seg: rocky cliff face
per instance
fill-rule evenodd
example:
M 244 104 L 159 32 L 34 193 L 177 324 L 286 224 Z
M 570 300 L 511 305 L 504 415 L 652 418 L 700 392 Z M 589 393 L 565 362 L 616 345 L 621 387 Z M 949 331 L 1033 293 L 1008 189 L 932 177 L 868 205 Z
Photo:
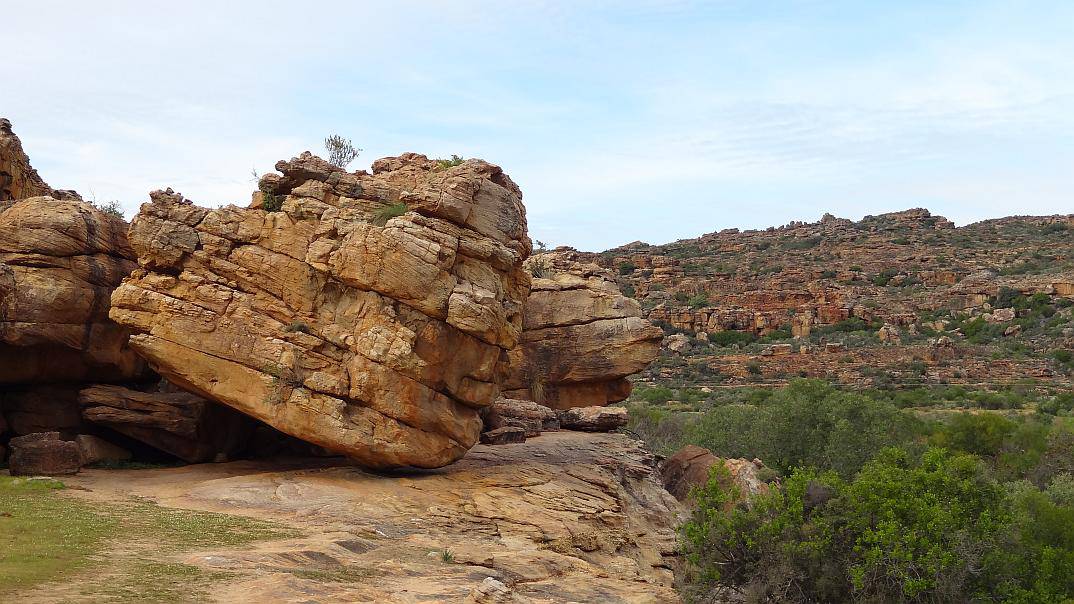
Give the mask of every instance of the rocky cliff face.
M 252 208 L 201 209 L 171 192 L 156 192 L 132 223 L 129 236 L 140 266 L 113 294 L 111 318 L 136 332 L 130 343 L 161 374 L 178 386 L 230 406 L 290 434 L 377 467 L 403 466 L 438 467 L 458 459 L 477 441 L 482 424 L 477 411 L 496 399 L 506 366 L 507 353 L 519 340 L 529 277 L 521 267 L 530 250 L 520 189 L 497 167 L 475 159 L 452 167 L 412 154 L 375 161 L 372 174 L 346 172 L 308 154 L 276 165 L 281 174 L 263 177 Z
M 528 265 L 534 276 L 531 293 L 526 301 L 524 327 L 520 346 L 511 353 L 511 372 L 505 387 L 509 396 L 537 401 L 554 409 L 604 405 L 626 399 L 632 388 L 626 377 L 644 370 L 658 355 L 663 332 L 645 319 L 637 302 L 621 293 L 611 273 L 596 265 L 579 261 L 575 252 L 557 252 L 533 256 Z

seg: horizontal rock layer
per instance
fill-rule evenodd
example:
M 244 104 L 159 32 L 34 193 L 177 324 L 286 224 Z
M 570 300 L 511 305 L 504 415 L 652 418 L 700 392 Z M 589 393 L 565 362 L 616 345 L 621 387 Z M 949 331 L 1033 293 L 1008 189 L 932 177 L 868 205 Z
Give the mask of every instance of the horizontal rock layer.
M 526 306 L 521 346 L 510 353 L 512 370 L 505 388 L 509 396 L 536 401 L 555 409 L 602 405 L 625 400 L 632 390 L 626 377 L 643 370 L 658 356 L 663 332 L 643 318 L 638 302 L 623 295 L 609 272 L 595 265 L 576 262 L 574 253 L 556 253 L 536 255 L 528 263 L 535 276 Z

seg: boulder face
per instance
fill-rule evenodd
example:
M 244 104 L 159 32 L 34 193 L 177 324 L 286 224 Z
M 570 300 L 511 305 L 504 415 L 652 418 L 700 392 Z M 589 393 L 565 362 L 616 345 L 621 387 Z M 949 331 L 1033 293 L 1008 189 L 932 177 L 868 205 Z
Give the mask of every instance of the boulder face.
M 524 327 L 521 346 L 511 353 L 511 373 L 505 386 L 506 394 L 513 398 L 534 400 L 553 409 L 598 406 L 625 400 L 631 392 L 631 385 L 625 378 L 644 369 L 658 356 L 663 332 L 644 318 L 639 303 L 621 293 L 612 274 L 596 265 L 578 262 L 576 252 L 553 252 L 534 256 L 526 263 L 534 275 L 531 293 L 526 302 Z
M 476 159 L 454 166 L 412 154 L 375 161 L 372 173 L 349 173 L 307 153 L 275 166 L 281 173 L 263 177 L 251 207 L 199 208 L 170 191 L 154 193 L 131 224 L 129 237 L 140 267 L 113 293 L 111 318 L 134 331 L 130 345 L 170 382 L 259 419 L 284 432 L 351 457 L 370 467 L 439 467 L 455 461 L 477 442 L 482 427 L 478 412 L 498 396 L 510 349 L 516 346 L 522 329 L 522 311 L 530 280 L 522 265 L 530 251 L 520 190 L 500 168 Z
M 35 197 L 0 205 L 0 385 L 125 380 L 141 376 L 146 364 L 128 347 L 128 331 L 108 319 L 111 291 L 135 268 L 134 253 L 126 239 L 127 223 L 78 200 L 59 200 L 48 197 Z
M 693 445 L 687 445 L 662 462 L 660 469 L 665 488 L 680 502 L 687 502 L 691 500 L 691 491 L 696 487 L 704 487 L 711 478 L 713 466 L 723 465 L 727 472 L 720 478 L 722 486 L 726 488 L 732 485 L 738 489 L 738 498 L 747 501 L 755 496 L 769 492 L 769 485 L 760 477 L 764 464 L 759 460 L 752 460 L 729 458 L 725 459 L 717 457 L 708 449 Z

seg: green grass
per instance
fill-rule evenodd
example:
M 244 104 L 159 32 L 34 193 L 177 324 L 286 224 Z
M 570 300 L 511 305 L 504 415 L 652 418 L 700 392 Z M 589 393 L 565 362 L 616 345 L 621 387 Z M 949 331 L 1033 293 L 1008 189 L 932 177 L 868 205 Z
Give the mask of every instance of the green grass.
M 166 557 L 182 552 L 211 547 L 235 547 L 258 541 L 298 536 L 298 532 L 271 523 L 239 516 L 162 507 L 150 501 L 134 499 L 120 503 L 91 503 L 59 493 L 64 484 L 54 481 L 28 481 L 24 479 L 0 477 L 0 597 L 84 571 L 96 569 L 87 575 L 84 593 L 107 601 L 142 602 L 189 601 L 210 583 L 228 577 L 229 573 L 207 572 L 195 566 L 178 563 Z M 124 553 L 118 557 L 102 555 L 116 543 Z
M 36 481 L 0 476 L 0 601 L 4 595 L 83 568 L 90 562 L 90 555 L 97 551 L 105 540 L 113 534 L 117 524 L 116 519 L 96 513 L 92 505 L 58 495 L 57 491 L 65 487 L 59 481 Z
M 373 224 L 377 226 L 384 227 L 390 219 L 401 216 L 408 211 L 408 207 L 406 203 L 397 203 L 380 208 L 374 213 L 373 220 Z

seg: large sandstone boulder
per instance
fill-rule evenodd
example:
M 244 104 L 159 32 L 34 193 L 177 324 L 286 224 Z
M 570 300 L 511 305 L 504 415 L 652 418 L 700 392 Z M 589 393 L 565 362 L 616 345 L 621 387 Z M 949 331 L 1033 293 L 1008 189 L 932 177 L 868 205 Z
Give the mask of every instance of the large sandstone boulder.
M 85 419 L 95 424 L 105 426 L 136 440 L 190 463 L 197 463 L 229 458 L 245 447 L 255 428 L 256 422 L 225 406 L 213 403 L 191 393 L 165 388 L 152 392 L 144 392 L 113 385 L 94 385 L 82 390 L 78 397 Z
M 500 168 L 476 159 L 452 167 L 412 154 L 376 161 L 371 174 L 346 172 L 308 154 L 276 164 L 282 174 L 263 177 L 252 208 L 201 209 L 171 192 L 156 192 L 131 224 L 130 239 L 141 267 L 112 295 L 111 318 L 135 331 L 130 343 L 163 376 L 180 387 L 249 414 L 286 433 L 347 455 L 371 467 L 414 466 L 438 468 L 459 458 L 478 440 L 482 424 L 477 412 L 498 397 L 508 351 L 516 345 L 522 328 L 522 307 L 530 285 L 522 265 L 530 250 L 520 190 Z
M 737 487 L 739 497 L 746 500 L 756 495 L 768 492 L 769 486 L 761 477 L 763 465 L 759 460 L 750 460 L 730 458 L 724 459 L 716 456 L 708 449 L 694 445 L 687 445 L 662 462 L 660 469 L 665 488 L 679 501 L 686 502 L 690 499 L 690 493 L 696 487 L 703 487 L 711 479 L 713 467 L 721 465 L 727 470 L 721 479 L 721 485 L 725 488 L 732 486 Z
M 108 319 L 111 291 L 135 268 L 134 253 L 126 239 L 127 224 L 120 218 L 100 211 L 86 202 L 35 197 L 0 206 L 0 385 L 125 380 L 142 375 L 146 366 L 128 346 L 128 332 Z
M 625 378 L 644 369 L 658 356 L 664 332 L 643 318 L 639 303 L 621 293 L 611 273 L 593 264 L 584 264 L 575 260 L 576 252 L 554 252 L 535 256 L 527 263 L 534 275 L 532 290 L 526 302 L 524 327 L 521 346 L 511 353 L 511 373 L 505 388 L 509 397 L 536 401 L 554 409 L 603 405 L 624 400 L 630 395 L 631 385 Z

